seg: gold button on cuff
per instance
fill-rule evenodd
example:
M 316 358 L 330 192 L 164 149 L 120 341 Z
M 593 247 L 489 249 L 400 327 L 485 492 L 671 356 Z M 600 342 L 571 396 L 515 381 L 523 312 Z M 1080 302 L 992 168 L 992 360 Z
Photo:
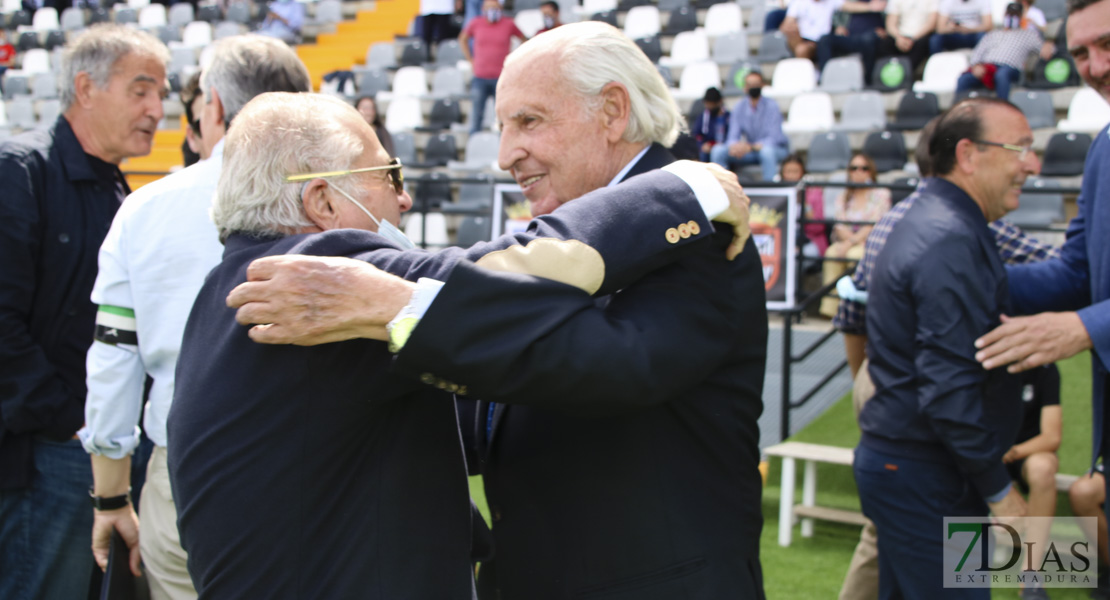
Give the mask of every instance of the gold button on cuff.
M 689 238 L 691 234 L 690 230 L 687 224 L 683 223 L 683 224 L 678 225 L 677 229 L 680 236 L 684 239 Z
M 668 242 L 674 244 L 678 242 L 680 238 L 680 234 L 676 228 L 671 228 L 665 231 L 665 237 Z
M 695 221 L 692 220 L 687 223 L 689 230 L 692 235 L 697 235 L 701 233 L 700 225 Z
M 435 383 L 436 379 L 432 374 L 428 373 L 424 373 L 420 375 L 420 381 L 425 384 L 429 385 L 433 385 Z

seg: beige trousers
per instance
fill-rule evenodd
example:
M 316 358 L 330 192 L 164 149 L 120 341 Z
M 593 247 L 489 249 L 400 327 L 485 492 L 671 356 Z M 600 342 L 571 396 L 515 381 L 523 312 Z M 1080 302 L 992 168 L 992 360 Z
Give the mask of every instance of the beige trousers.
M 182 549 L 176 523 L 177 519 L 176 509 L 172 496 L 164 447 L 155 446 L 148 463 L 146 479 L 140 499 L 140 549 L 153 600 L 195 600 L 197 595 L 186 567 L 187 553 Z

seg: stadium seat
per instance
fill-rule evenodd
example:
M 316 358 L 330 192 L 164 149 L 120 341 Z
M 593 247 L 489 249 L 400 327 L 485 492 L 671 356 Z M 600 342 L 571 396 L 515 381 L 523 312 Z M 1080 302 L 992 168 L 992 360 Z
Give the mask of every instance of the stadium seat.
M 864 71 L 862 61 L 858 55 L 847 56 L 834 58 L 828 61 L 821 73 L 819 88 L 831 94 L 838 93 L 845 93 L 859 91 L 864 88 Z
M 602 22 L 606 23 L 616 28 L 618 23 L 617 18 L 617 12 L 613 10 L 612 10 L 593 13 L 590 20 Z
M 9 124 L 13 127 L 21 129 L 31 129 L 35 127 L 37 123 L 35 116 L 33 103 L 31 98 L 26 96 L 18 96 L 7 102 L 7 114 Z
M 896 204 L 914 192 L 913 188 L 916 188 L 920 182 L 920 178 L 916 177 L 905 177 L 896 179 L 891 182 L 892 185 L 901 187 L 904 186 L 911 189 L 891 189 L 891 200 L 892 204 Z
M 417 168 L 424 168 L 443 167 L 447 165 L 449 161 L 454 161 L 458 159 L 458 154 L 457 143 L 454 135 L 447 133 L 441 133 L 433 136 L 429 139 L 425 147 L 423 160 L 410 166 Z
M 764 64 L 773 63 L 793 57 L 793 53 L 788 44 L 784 35 L 779 31 L 765 33 L 761 36 L 758 57 L 759 61 Z
M 668 87 L 669 88 L 675 88 L 676 84 L 670 67 L 660 65 L 656 62 L 655 66 L 660 75 Z
M 810 173 L 829 173 L 834 171 L 847 169 L 851 156 L 851 149 L 848 137 L 844 133 L 834 132 L 827 132 L 813 137 L 807 153 L 806 171 Z
M 60 17 L 60 28 L 66 31 L 76 31 L 85 28 L 85 15 L 82 9 L 75 7 L 69 7 L 64 10 Z
M 320 0 L 317 5 L 314 17 L 314 22 L 320 24 L 330 24 L 343 22 L 342 5 L 339 0 Z
M 435 98 L 462 97 L 467 95 L 464 73 L 454 66 L 444 66 L 436 69 L 433 75 L 431 96 Z
M 414 200 L 414 209 L 438 209 L 444 204 L 451 202 L 451 189 L 448 177 L 444 172 L 435 171 L 423 174 L 415 179 L 415 192 L 412 196 Z M 411 238 L 417 242 L 417 237 Z M 408 227 L 405 232 L 408 233 Z
M 1025 189 L 1045 190 L 1036 192 L 1024 191 L 1019 198 L 1019 207 L 1005 216 L 1006 220 L 1020 227 L 1033 229 L 1046 228 L 1058 222 L 1062 222 L 1066 219 L 1064 199 L 1062 193 L 1050 191 L 1061 186 L 1058 181 L 1036 177 L 1028 177 L 1025 184 Z
M 401 42 L 399 65 L 402 67 L 419 66 L 428 61 L 428 53 L 423 41 L 419 39 L 409 39 Z
M 244 1 L 236 1 L 228 4 L 226 11 L 225 20 L 245 25 L 251 22 L 251 5 Z
M 787 118 L 782 125 L 783 132 L 788 134 L 810 132 L 815 133 L 829 131 L 835 122 L 831 96 L 827 92 L 819 91 L 799 94 L 793 98 L 788 113 Z
M 1082 175 L 1087 152 L 1092 142 L 1091 136 L 1085 133 L 1069 133 L 1061 132 L 1052 135 L 1047 143 L 1042 160 L 1041 176 L 1071 176 Z
M 659 65 L 662 57 L 661 43 L 658 36 L 649 36 L 634 40 L 635 43 L 653 64 Z
M 195 48 L 188 46 L 177 46 L 170 48 L 171 60 L 169 70 L 172 72 L 182 73 L 191 67 L 197 66 L 197 58 Z
M 893 122 L 889 125 L 891 129 L 900 130 L 913 130 L 920 129 L 933 118 L 940 114 L 939 101 L 936 94 L 929 92 L 906 92 L 901 99 Z
M 774 98 L 782 98 L 816 90 L 817 78 L 814 64 L 810 59 L 792 58 L 780 60 L 776 65 L 770 83 L 763 90 L 764 95 Z
M 841 109 L 841 120 L 834 128 L 841 131 L 866 131 L 882 129 L 886 126 L 885 102 L 881 93 L 872 90 L 853 93 L 844 98 L 844 103 Z
M 388 92 L 390 89 L 390 82 L 388 74 L 384 70 L 377 68 L 362 71 L 356 76 L 357 86 L 360 94 L 369 95 L 376 95 L 380 92 Z
M 967 54 L 960 52 L 940 52 L 930 56 L 926 63 L 922 81 L 914 82 L 913 87 L 914 92 L 929 92 L 938 93 L 955 91 L 959 76 L 970 68 Z
M 38 127 L 45 127 L 53 124 L 61 113 L 60 99 L 49 99 L 38 101 Z
M 241 23 L 234 21 L 224 21 L 217 24 L 213 31 L 213 37 L 217 40 L 235 36 L 245 33 L 244 27 Z
M 396 136 L 396 132 L 411 131 L 424 125 L 424 121 L 421 109 L 419 98 L 401 96 L 392 98 L 386 110 L 385 123 L 386 129 Z
M 449 66 L 453 67 L 457 66 L 458 62 L 465 60 L 457 40 L 455 39 L 448 39 L 440 42 L 436 49 L 436 59 L 435 64 L 438 66 Z
M 1027 78 L 1024 87 L 1031 89 L 1055 89 L 1080 85 L 1080 79 L 1073 59 L 1064 52 L 1058 51 L 1056 55 L 1047 60 L 1039 57 L 1031 72 L 1031 76 Z
M 18 31 L 20 26 L 31 26 L 33 18 L 30 12 L 25 10 L 18 10 L 10 14 L 8 21 L 7 27 L 9 30 Z
M 401 97 L 406 96 L 419 98 L 428 94 L 428 89 L 427 74 L 423 67 L 417 66 L 406 66 L 398 69 L 394 75 L 391 87 L 391 93 L 385 96 Z
M 36 10 L 33 15 L 31 27 L 36 31 L 45 32 L 53 30 L 60 29 L 59 15 L 57 9 L 53 7 L 47 7 L 45 6 Z
M 172 42 L 180 42 L 180 31 L 176 27 L 165 25 L 156 28 L 153 33 L 165 44 L 168 46 Z
M 658 8 L 654 6 L 636 6 L 627 13 L 625 18 L 624 31 L 626 36 L 632 39 L 636 39 L 659 34 L 661 30 L 660 19 Z
M 26 30 L 19 34 L 15 44 L 16 49 L 20 52 L 26 53 L 31 50 L 41 48 L 41 44 L 38 32 L 31 30 Z
M 197 13 L 196 20 L 212 23 L 219 21 L 223 19 L 223 15 L 219 6 L 215 4 L 211 4 L 207 5 L 202 5 L 197 8 Z
M 878 172 L 883 173 L 903 169 L 907 161 L 907 151 L 903 134 L 898 131 L 876 131 L 868 134 L 864 141 L 862 152 L 871 158 L 875 163 Z
M 394 155 L 405 165 L 416 162 L 415 140 L 413 134 L 409 132 L 401 131 L 395 132 L 391 131 L 394 145 Z
M 627 12 L 637 7 L 647 5 L 651 3 L 651 0 L 619 0 L 616 10 L 619 12 Z
M 450 161 L 447 166 L 452 170 L 481 171 L 495 170 L 498 159 L 500 136 L 497 132 L 482 131 L 469 136 L 466 146 L 466 157 L 464 161 Z
M 525 10 L 519 10 L 514 17 L 514 22 L 518 28 L 526 37 L 530 38 L 536 35 L 540 30 L 544 28 L 543 13 L 537 9 L 529 9 Z
M 682 32 L 691 31 L 697 28 L 697 15 L 696 10 L 688 6 L 686 6 L 675 10 L 670 13 L 667 25 L 661 32 L 666 35 L 676 35 Z
M 675 37 L 671 47 L 671 52 L 669 56 L 661 57 L 658 62 L 663 65 L 670 66 L 686 65 L 698 62 L 705 62 L 710 60 L 708 38 L 702 29 L 681 32 Z
M 6 14 L 10 14 L 22 9 L 23 5 L 21 0 L 4 0 L 0 5 L 0 12 Z
M 1096 132 L 1110 122 L 1110 107 L 1100 94 L 1090 87 L 1085 87 L 1078 90 L 1069 105 L 1067 118 L 1060 120 L 1056 127 L 1061 131 L 1066 132 Z
M 193 5 L 188 2 L 179 2 L 170 6 L 168 11 L 167 18 L 169 25 L 180 29 L 185 27 L 188 23 L 194 20 L 195 16 L 195 11 Z
M 741 10 L 739 4 L 732 2 L 722 2 L 712 5 L 708 8 L 705 19 L 705 28 L 708 36 L 715 37 L 725 34 L 739 32 L 744 30 Z
M 491 217 L 485 216 L 477 216 L 471 215 L 463 218 L 459 225 L 456 236 L 456 244 L 461 247 L 466 248 L 480 242 L 491 240 L 491 229 L 492 221 Z
M 9 128 L 8 117 L 7 119 L 6 103 L 0 100 L 0 128 L 7 129 Z M 0 139 L 3 139 L 3 136 L 0 136 Z
M 661 12 L 672 12 L 684 7 L 690 7 L 690 0 L 659 0 L 658 7 Z
M 58 98 L 57 78 L 53 72 L 38 72 L 31 76 L 31 91 L 33 99 L 51 99 Z
M 1056 20 L 1065 18 L 1067 15 L 1067 9 L 1066 0 L 1039 0 L 1036 6 L 1042 11 L 1047 22 L 1051 22 Z
M 745 29 L 749 34 L 762 34 L 765 23 L 767 4 L 766 2 L 759 1 L 753 6 L 748 9 L 747 18 Z
M 735 61 L 730 68 L 728 75 L 723 83 L 725 87 L 721 90 L 723 95 L 728 96 L 743 95 L 744 81 L 747 75 L 752 72 L 762 73 L 760 64 L 753 59 Z
M 150 0 L 126 0 L 128 7 L 133 8 L 137 11 L 146 6 L 152 3 Z
M 712 51 L 712 59 L 719 64 L 732 64 L 740 60 L 744 60 L 749 58 L 749 43 L 746 31 L 742 29 L 740 31 L 726 33 L 718 36 L 713 40 Z
M 443 206 L 443 212 L 448 213 L 454 213 L 484 210 L 489 210 L 491 206 L 494 187 L 493 175 L 488 173 L 473 173 L 469 178 L 481 180 L 474 182 L 465 182 L 460 184 L 458 201 Z
M 30 82 L 28 77 L 24 72 L 8 69 L 3 76 L 3 86 L 4 98 L 9 100 L 19 96 L 29 96 L 31 92 L 30 89 Z
M 673 93 L 677 99 L 691 100 L 703 97 L 706 90 L 710 87 L 720 88 L 721 83 L 719 69 L 716 63 L 711 61 L 688 64 L 683 70 L 680 81 L 678 90 Z
M 138 23 L 141 28 L 154 29 L 152 28 L 163 26 L 168 24 L 167 11 L 165 5 L 161 4 L 150 4 L 141 8 L 138 17 Z
M 195 21 L 188 24 L 185 28 L 182 34 L 182 43 L 187 46 L 194 48 L 202 48 L 211 44 L 213 38 L 211 24 L 206 21 Z
M 595 15 L 598 13 L 609 12 L 611 11 L 615 13 L 618 5 L 617 0 L 583 0 L 582 9 L 582 14 Z
M 104 7 L 99 7 L 90 10 L 87 24 L 90 25 L 100 23 L 111 22 L 111 15 L 109 10 Z
M 136 8 L 130 7 L 117 7 L 114 12 L 113 18 L 116 24 L 121 24 L 138 23 L 138 12 Z
M 1010 101 L 1021 109 L 1032 129 L 1043 128 L 1050 128 L 1056 126 L 1054 106 L 1050 94 L 1041 91 L 1027 90 L 1017 90 L 1010 93 Z
M 404 231 L 406 236 L 416 244 L 428 248 L 441 248 L 447 246 L 449 242 L 445 218 L 442 213 L 429 212 L 426 216 L 421 213 L 410 213 L 406 220 Z M 430 175 L 443 175 L 436 173 L 431 173 Z
M 23 56 L 22 63 L 22 72 L 29 77 L 35 73 L 46 72 L 51 72 L 49 52 L 45 49 L 37 48 L 26 51 Z
M 396 58 L 396 51 L 393 42 L 378 42 L 371 45 L 368 49 L 366 55 L 365 66 L 368 68 L 391 69 L 397 67 Z
M 911 62 L 908 57 L 901 56 L 884 58 L 877 61 L 873 70 L 871 89 L 883 92 L 891 92 L 899 90 L 907 90 L 912 87 L 914 76 Z
M 428 125 L 417 129 L 423 131 L 438 131 L 449 130 L 454 124 L 461 124 L 463 120 L 461 106 L 457 100 L 450 98 L 440 98 L 434 102 L 429 116 Z
M 43 47 L 49 51 L 65 46 L 67 40 L 66 33 L 61 30 L 53 30 L 48 32 L 45 40 L 43 43 Z

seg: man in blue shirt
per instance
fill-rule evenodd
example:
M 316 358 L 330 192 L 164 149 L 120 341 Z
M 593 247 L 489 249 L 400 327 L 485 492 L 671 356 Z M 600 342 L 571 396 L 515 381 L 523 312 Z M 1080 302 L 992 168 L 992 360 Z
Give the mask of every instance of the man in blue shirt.
M 913 206 L 894 228 L 873 269 L 867 317 L 869 372 L 877 390 L 860 414 L 861 440 L 853 463 L 863 511 L 877 526 L 879 539 L 880 597 L 928 598 L 945 597 L 990 598 L 988 588 L 943 589 L 942 518 L 993 514 L 1000 517 L 1024 516 L 1026 504 L 1012 484 L 1001 458 L 1012 445 L 1021 421 L 1020 381 L 1001 369 L 985 372 L 974 359 L 974 338 L 998 325 L 1001 314 L 1010 311 L 1007 277 L 988 224 L 1016 208 L 1026 176 L 1039 172 L 1039 161 L 1030 148 L 1033 136 L 1024 115 L 1010 103 L 995 99 L 971 99 L 954 106 L 938 123 L 929 148 L 936 176 L 925 181 Z
M 762 97 L 764 80 L 761 74 L 753 71 L 745 77 L 745 89 L 749 98 L 738 101 L 732 112 L 726 143 L 715 145 L 710 152 L 710 161 L 727 168 L 735 168 L 758 163 L 761 167 L 763 181 L 772 181 L 782 161 L 789 153 L 789 143 L 782 129 L 782 114 L 776 100 Z

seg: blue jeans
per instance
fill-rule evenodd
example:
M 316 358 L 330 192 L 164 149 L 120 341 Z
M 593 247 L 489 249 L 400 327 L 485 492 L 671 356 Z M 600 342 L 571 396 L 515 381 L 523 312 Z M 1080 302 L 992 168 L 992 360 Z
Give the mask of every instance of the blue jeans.
M 765 16 L 764 33 L 777 31 L 786 17 L 786 9 L 776 9 L 767 11 Z
M 874 522 L 878 535 L 879 577 L 879 599 L 931 600 L 937 598 L 989 600 L 991 595 L 989 588 L 943 588 L 943 517 L 986 516 L 989 510 L 978 493 L 953 463 L 945 464 L 901 458 L 869 447 L 865 439 L 856 450 L 853 468 L 863 513 Z
M 1011 88 L 1020 79 L 1020 72 L 1012 67 L 1004 65 L 996 65 L 997 69 L 994 76 L 995 90 L 997 97 L 1004 100 L 1008 100 Z M 985 89 L 986 87 L 983 81 L 973 75 L 969 72 L 964 72 L 958 79 L 956 91 L 959 92 L 972 89 Z
M 982 33 L 948 33 L 944 34 L 934 34 L 930 36 L 929 43 L 930 55 L 945 51 L 969 48 L 974 48 L 984 34 Z
M 86 598 L 95 565 L 90 547 L 93 515 L 88 493 L 92 480 L 90 459 L 78 440 L 54 441 L 36 438 L 33 448 L 34 470 L 29 488 L 0 491 L 0 598 L 7 600 L 69 600 Z M 133 457 L 132 473 L 144 470 L 149 451 L 149 445 L 144 454 L 142 446 Z M 141 478 L 134 490 L 141 489 Z
M 488 79 L 473 77 L 471 83 L 471 122 L 470 133 L 472 134 L 481 130 L 484 118 L 485 106 L 488 98 L 495 97 L 497 79 Z
M 789 153 L 788 148 L 770 145 L 765 145 L 758 151 L 753 151 L 740 158 L 731 157 L 728 153 L 728 143 L 716 144 L 710 151 L 710 161 L 729 170 L 744 166 L 757 164 L 761 166 L 762 180 L 768 182 L 772 181 L 779 171 L 779 165 Z
M 869 32 L 861 34 L 846 36 L 827 34 L 818 39 L 816 54 L 818 72 L 823 70 L 827 62 L 833 58 L 857 53 L 861 55 L 863 66 L 865 83 L 870 84 L 875 64 L 879 41 L 878 35 L 873 32 Z

